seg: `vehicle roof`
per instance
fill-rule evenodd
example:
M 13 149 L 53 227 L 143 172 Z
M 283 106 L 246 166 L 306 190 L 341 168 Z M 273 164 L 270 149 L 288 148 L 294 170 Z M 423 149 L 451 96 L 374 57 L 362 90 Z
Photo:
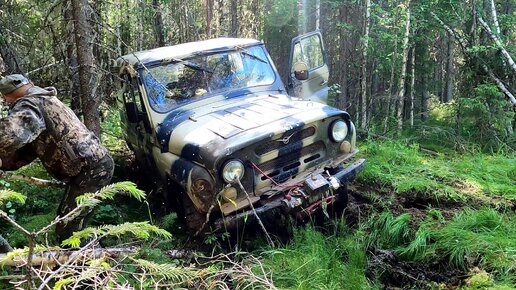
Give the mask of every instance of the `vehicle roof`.
M 170 58 L 181 58 L 189 56 L 195 53 L 206 51 L 228 49 L 238 46 L 245 46 L 262 43 L 259 41 L 254 39 L 234 38 L 216 38 L 207 40 L 180 44 L 171 46 L 157 48 L 128 54 L 118 58 L 117 63 L 118 66 L 123 66 L 128 64 L 133 65 L 141 63 L 144 64 Z

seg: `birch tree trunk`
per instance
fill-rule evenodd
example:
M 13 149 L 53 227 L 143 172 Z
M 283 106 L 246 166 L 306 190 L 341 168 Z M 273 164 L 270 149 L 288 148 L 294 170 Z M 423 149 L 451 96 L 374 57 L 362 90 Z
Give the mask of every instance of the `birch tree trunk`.
M 315 0 L 315 29 L 318 30 L 320 29 L 320 19 L 321 15 L 320 10 L 320 0 Z
M 409 115 L 410 125 L 411 129 L 414 125 L 414 100 L 415 80 L 415 46 L 413 46 L 411 52 L 411 59 L 410 63 L 411 67 L 411 73 L 410 94 L 410 110 Z
M 401 72 L 399 86 L 399 90 L 397 98 L 398 102 L 397 109 L 397 125 L 398 133 L 400 133 L 403 125 L 403 120 L 402 116 L 404 105 L 405 86 L 408 58 L 409 45 L 410 27 L 410 14 L 411 16 L 410 7 L 410 1 L 407 1 L 406 8 L 406 15 L 405 32 L 403 42 L 403 52 L 401 68 Z
M 367 59 L 369 44 L 370 7 L 370 0 L 365 0 L 365 6 L 366 12 L 365 10 L 364 29 L 364 35 L 362 57 L 362 73 L 361 88 L 362 92 L 361 103 L 361 129 L 366 129 L 367 125 L 367 84 L 366 80 L 367 74 Z
M 92 43 L 93 37 L 93 31 L 87 19 L 89 14 L 91 14 L 91 8 L 86 0 L 71 0 L 72 2 L 74 20 L 76 49 L 78 65 L 80 94 L 81 102 L 85 125 L 98 136 L 100 136 L 100 117 L 98 109 L 99 104 L 98 97 L 95 93 L 98 85 L 97 80 L 97 68 L 93 54 L 93 47 Z
M 343 27 L 339 28 L 340 46 L 339 44 L 340 52 L 340 67 L 341 65 L 340 74 L 340 82 L 339 82 L 341 86 L 340 90 L 341 92 L 336 103 L 337 107 L 341 109 L 347 109 L 348 103 L 348 68 L 349 64 L 348 49 L 348 43 L 347 30 Z M 344 2 L 340 8 L 340 15 L 341 21 L 348 22 L 348 6 Z
M 398 52 L 398 34 L 395 34 L 394 44 L 394 48 L 391 61 L 391 68 L 389 85 L 386 94 L 387 92 L 387 101 L 386 99 L 387 106 L 385 114 L 383 133 L 387 133 L 388 127 L 388 123 L 390 115 L 391 108 L 392 98 L 394 94 L 393 89 L 394 85 L 394 81 L 396 57 Z M 394 22 L 396 27 L 398 21 L 397 17 L 398 15 L 396 14 Z
M 491 12 L 492 18 L 496 29 L 496 33 L 499 37 L 501 34 L 500 28 L 499 24 L 496 10 L 496 6 L 494 0 L 490 0 L 491 8 Z
M 143 50 L 143 39 L 144 35 L 143 24 L 144 20 L 143 19 L 143 12 L 142 14 L 141 12 L 137 14 L 138 20 L 138 50 Z M 137 6 L 140 11 L 143 11 L 144 7 L 143 6 L 143 0 L 139 0 L 139 5 Z
M 419 39 L 418 46 L 417 44 L 415 53 L 417 53 L 419 66 L 418 67 L 420 79 L 420 102 L 421 100 L 420 119 L 422 121 L 426 121 L 428 114 L 429 87 L 429 74 L 430 76 L 429 67 L 430 58 L 429 53 L 429 38 L 425 37 Z M 421 36 L 422 35 L 426 35 L 431 32 L 424 28 L 419 32 Z
M 494 34 L 493 33 L 490 28 L 487 24 L 477 12 L 477 18 L 479 22 L 482 26 L 486 32 L 496 45 L 501 52 L 505 59 L 509 64 L 514 73 L 516 73 L 516 64 L 509 53 L 507 51 L 500 40 L 499 37 Z
M 511 93 L 500 79 L 496 77 L 489 67 L 482 63 L 481 66 L 485 73 L 495 82 L 497 86 L 509 99 L 513 106 L 516 106 L 516 97 Z M 458 35 L 451 27 L 446 24 L 434 13 L 430 12 L 434 19 L 438 21 L 448 33 L 453 34 L 459 43 L 461 47 L 464 54 L 468 56 L 468 45 L 467 41 Z

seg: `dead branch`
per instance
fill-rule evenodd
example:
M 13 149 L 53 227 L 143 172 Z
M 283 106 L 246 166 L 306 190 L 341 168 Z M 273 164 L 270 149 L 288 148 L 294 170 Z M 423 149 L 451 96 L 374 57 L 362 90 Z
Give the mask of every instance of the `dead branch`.
M 25 275 L 8 275 L 4 276 L 0 276 L 0 280 L 20 280 L 25 278 Z
M 424 153 L 429 154 L 436 157 L 439 156 L 439 153 L 435 151 L 428 149 L 424 148 L 420 146 L 419 149 L 420 152 Z
M 32 266 L 44 266 L 50 268 L 56 265 L 65 263 L 70 260 L 74 260 L 82 256 L 88 256 L 88 259 L 96 259 L 103 256 L 117 257 L 123 254 L 132 254 L 136 253 L 136 247 L 129 247 L 127 248 L 109 248 L 101 249 L 103 248 L 84 250 L 61 250 L 45 251 L 33 254 L 32 262 Z M 9 259 L 7 254 L 0 254 L 0 266 L 20 267 L 25 266 L 28 261 L 27 255 L 20 255 Z
M 64 187 L 66 186 L 66 184 L 62 182 L 55 180 L 46 180 L 28 176 L 22 175 L 14 174 L 0 170 L 0 178 L 11 180 L 23 181 L 33 185 L 40 186 Z
M 477 11 L 475 14 L 479 22 L 490 37 L 497 47 L 502 53 L 502 55 L 506 58 L 504 59 L 508 62 L 514 73 L 516 73 L 516 64 L 510 55 L 504 47 L 498 36 L 494 34 L 489 26 L 478 13 Z
M 440 23 L 446 31 L 453 35 L 458 41 L 461 47 L 464 54 L 470 57 L 475 58 L 479 58 L 474 55 L 468 52 L 468 41 L 461 36 L 452 28 L 448 25 L 443 22 L 434 12 L 429 13 L 432 15 L 434 19 Z M 481 66 L 485 73 L 495 82 L 497 86 L 510 100 L 513 106 L 516 106 L 516 99 L 514 95 L 509 91 L 500 79 L 496 77 L 490 68 L 486 65 L 482 63 Z

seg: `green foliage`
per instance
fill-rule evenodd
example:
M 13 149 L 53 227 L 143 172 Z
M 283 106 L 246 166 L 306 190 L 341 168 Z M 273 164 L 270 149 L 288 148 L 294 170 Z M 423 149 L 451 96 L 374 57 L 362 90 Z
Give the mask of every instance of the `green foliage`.
M 26 229 L 30 232 L 37 231 L 41 229 L 53 221 L 55 217 L 55 212 L 50 212 L 52 213 L 31 215 L 25 217 L 19 218 L 17 221 Z M 28 244 L 28 240 L 26 236 L 22 233 L 18 231 L 12 230 L 8 232 L 7 231 L 4 237 L 8 240 L 11 246 L 16 247 L 23 247 Z M 48 242 L 52 244 L 55 242 L 55 235 L 52 231 L 48 236 L 43 236 L 36 238 L 37 242 L 42 243 Z
M 116 237 L 124 236 L 130 234 L 135 237 L 142 240 L 148 239 L 153 235 L 166 239 L 171 238 L 171 234 L 166 231 L 148 223 L 149 222 L 135 222 L 131 223 L 126 223 L 119 225 L 107 225 L 96 228 L 89 228 L 76 232 L 69 238 L 62 242 L 62 246 L 79 247 L 82 240 L 91 238 L 100 239 L 111 236 Z
M 105 147 L 112 152 L 128 150 L 123 136 L 123 126 L 121 125 L 120 114 L 119 108 L 115 107 L 115 109 L 107 111 L 106 114 L 107 118 L 101 123 L 102 133 L 102 142 Z
M 474 140 L 479 143 L 484 150 L 493 150 L 498 151 L 499 147 L 505 145 L 509 146 L 510 151 L 514 151 L 516 143 L 508 133 L 507 128 L 511 126 L 514 119 L 514 111 L 508 109 L 507 101 L 503 95 L 494 84 L 479 84 L 473 90 L 473 94 L 466 97 L 457 99 L 456 113 L 461 135 L 464 136 L 470 140 Z
M 467 155 L 447 155 L 432 156 L 420 152 L 418 145 L 407 145 L 401 142 L 390 141 L 378 142 L 369 140 L 362 143 L 362 156 L 368 160 L 368 164 L 359 177 L 359 182 L 379 184 L 388 188 L 393 188 L 397 193 L 413 197 L 419 195 L 431 201 L 444 201 L 465 202 L 469 200 L 475 200 L 487 203 L 495 203 L 497 199 L 516 200 L 516 188 L 513 177 L 516 165 L 516 158 L 499 155 L 475 154 Z
M 408 259 L 423 260 L 433 259 L 437 256 L 448 259 L 451 265 L 464 269 L 475 265 L 479 265 L 499 275 L 516 275 L 516 255 L 514 251 L 516 247 L 516 220 L 514 215 L 502 214 L 491 208 L 485 208 L 478 211 L 467 209 L 456 214 L 453 219 L 444 226 L 440 226 L 434 221 L 429 221 L 423 224 L 416 233 L 414 239 L 407 247 L 400 250 L 400 254 Z
M 377 216 L 372 216 L 366 224 L 362 226 L 369 233 L 365 239 L 365 244 L 367 247 L 384 248 L 395 248 L 407 242 L 410 236 L 410 229 L 409 224 L 411 217 L 411 215 L 407 213 L 394 217 L 391 212 L 384 212 Z
M 195 278 L 197 278 L 205 273 L 207 271 L 198 270 L 194 268 L 188 267 L 178 267 L 177 265 L 169 264 L 160 264 L 152 262 L 147 260 L 139 259 L 130 259 L 147 272 L 158 277 L 162 277 L 166 279 L 168 283 L 172 283 L 177 286 L 183 285 L 187 285 Z
M 4 190 L 0 190 L 0 207 L 2 207 L 11 201 L 15 201 L 21 203 L 21 204 L 25 203 L 26 198 L 27 197 L 12 190 L 4 189 L 3 189 Z
M 273 280 L 276 286 L 286 289 L 370 289 L 375 285 L 364 276 L 367 264 L 367 260 L 364 247 L 357 241 L 357 237 L 349 234 L 337 232 L 329 237 L 310 226 L 295 230 L 294 237 L 290 244 L 281 249 L 272 248 L 262 253 L 264 257 L 263 263 L 266 268 L 271 270 Z

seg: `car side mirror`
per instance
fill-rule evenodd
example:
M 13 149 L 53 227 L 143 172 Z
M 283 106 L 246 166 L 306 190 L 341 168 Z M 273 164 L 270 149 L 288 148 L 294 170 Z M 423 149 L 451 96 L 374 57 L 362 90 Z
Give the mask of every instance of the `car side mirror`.
M 295 78 L 298 80 L 307 80 L 309 76 L 308 70 L 308 66 L 306 63 L 302 62 L 297 62 L 299 63 L 295 63 L 293 67 L 294 73 Z
M 127 115 L 127 118 L 128 122 L 133 123 L 137 123 L 141 120 L 140 115 L 138 111 L 138 109 L 135 103 L 133 102 L 127 102 L 129 103 L 125 103 L 125 107 Z

